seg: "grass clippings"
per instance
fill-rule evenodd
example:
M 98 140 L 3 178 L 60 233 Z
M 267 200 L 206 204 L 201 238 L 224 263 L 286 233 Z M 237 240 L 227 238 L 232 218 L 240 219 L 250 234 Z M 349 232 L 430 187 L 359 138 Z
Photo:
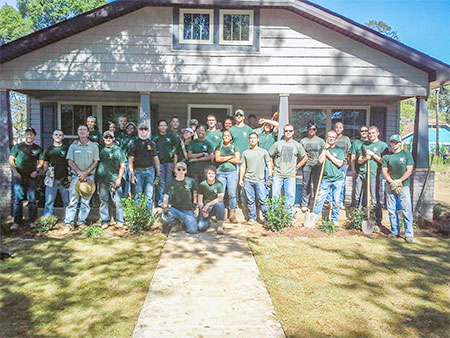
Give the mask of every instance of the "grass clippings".
M 450 303 L 449 273 L 450 269 L 450 240 L 435 238 L 419 238 L 412 244 L 406 244 L 402 239 L 372 239 L 364 237 L 353 236 L 338 238 L 279 238 L 273 237 L 250 239 L 249 242 L 260 270 L 261 275 L 267 286 L 273 302 L 278 319 L 282 325 L 287 337 L 448 337 L 450 325 L 449 309 Z
M 2 244 L 15 253 L 13 258 L 2 261 L 0 265 L 0 297 L 1 305 L 0 336 L 5 337 L 130 337 L 147 293 L 165 238 L 162 234 L 154 236 L 139 236 L 124 238 L 78 239 L 40 239 L 24 241 L 19 238 L 6 239 Z

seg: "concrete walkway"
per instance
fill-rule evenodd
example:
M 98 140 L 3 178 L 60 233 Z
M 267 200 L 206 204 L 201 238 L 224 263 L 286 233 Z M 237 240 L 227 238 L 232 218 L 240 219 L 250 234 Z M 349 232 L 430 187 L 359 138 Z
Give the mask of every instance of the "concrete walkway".
M 247 230 L 241 225 L 233 225 L 225 223 L 226 235 L 217 235 L 211 230 L 205 233 L 190 235 L 183 232 L 171 233 L 163 249 L 161 259 L 155 273 L 146 299 L 133 334 L 134 338 L 153 337 L 272 337 L 284 337 L 284 332 L 274 316 L 273 306 L 265 285 L 259 277 L 258 269 L 246 240 Z

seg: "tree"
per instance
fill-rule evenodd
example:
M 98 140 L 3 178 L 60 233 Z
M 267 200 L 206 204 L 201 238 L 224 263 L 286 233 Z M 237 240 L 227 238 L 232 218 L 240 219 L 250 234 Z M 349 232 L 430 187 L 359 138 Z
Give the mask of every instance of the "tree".
M 439 121 L 445 121 L 446 123 L 450 123 L 450 85 L 440 88 L 439 97 Z M 435 116 L 436 110 L 436 90 L 431 90 L 428 99 L 428 109 L 430 113 L 434 112 L 433 116 Z
M 13 8 L 5 4 L 0 10 L 0 44 L 2 45 L 26 35 L 32 33 L 31 22 L 28 20 L 23 18 L 19 12 Z
M 374 30 L 395 40 L 399 41 L 399 38 L 396 31 L 393 31 L 391 27 L 382 21 L 370 20 L 369 22 L 365 23 L 365 26 Z
M 46 0 L 44 1 L 40 0 L 17 0 L 17 7 L 23 18 L 30 20 L 33 29 L 37 30 L 45 28 L 93 9 L 106 4 L 106 0 Z
M 18 143 L 24 141 L 25 135 L 25 131 L 27 124 L 26 96 L 19 93 L 14 92 L 10 92 L 10 98 L 12 121 L 13 131 L 14 143 Z

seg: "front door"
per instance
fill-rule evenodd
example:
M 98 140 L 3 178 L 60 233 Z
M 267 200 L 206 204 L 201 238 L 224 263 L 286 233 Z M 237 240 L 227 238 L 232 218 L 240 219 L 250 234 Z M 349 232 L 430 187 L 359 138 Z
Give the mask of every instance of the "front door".
M 231 116 L 232 106 L 230 105 L 189 105 L 188 111 L 189 111 L 189 119 L 197 119 L 200 124 L 206 125 L 206 120 L 208 115 L 212 114 L 216 116 L 217 121 L 223 123 L 226 118 Z

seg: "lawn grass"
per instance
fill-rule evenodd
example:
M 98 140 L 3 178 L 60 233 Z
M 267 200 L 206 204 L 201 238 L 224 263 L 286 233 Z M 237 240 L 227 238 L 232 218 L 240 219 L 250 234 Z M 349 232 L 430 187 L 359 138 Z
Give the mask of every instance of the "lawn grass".
M 248 240 L 252 249 L 262 277 L 267 286 L 273 302 L 278 319 L 282 325 L 287 337 L 429 337 L 450 337 L 450 293 L 449 284 L 450 258 L 450 240 L 435 238 L 417 238 L 414 244 L 406 244 L 402 239 L 371 239 L 364 237 L 351 236 L 342 238 L 260 238 Z
M 25 242 L 18 238 L 4 239 L 2 245 L 15 252 L 15 256 L 0 263 L 0 294 L 1 304 L 0 337 L 130 337 L 144 301 L 165 240 L 163 235 L 153 236 L 133 236 L 125 238 L 79 239 L 39 239 Z

